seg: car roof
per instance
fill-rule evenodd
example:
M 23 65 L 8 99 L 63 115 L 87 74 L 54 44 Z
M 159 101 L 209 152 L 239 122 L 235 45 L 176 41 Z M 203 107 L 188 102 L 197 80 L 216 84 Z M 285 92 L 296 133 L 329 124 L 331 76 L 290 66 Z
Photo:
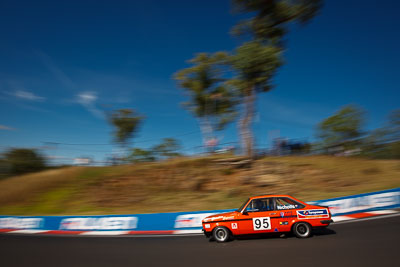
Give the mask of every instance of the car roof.
M 250 197 L 249 200 L 264 198 L 279 197 L 287 197 L 292 199 L 305 205 L 310 205 L 306 203 L 305 202 L 298 199 L 294 197 L 289 195 L 275 194 L 265 194 L 267 195 L 262 195 Z
M 250 199 L 264 198 L 273 197 L 287 197 L 295 199 L 297 199 L 293 197 L 288 195 L 272 194 L 268 194 L 266 195 L 261 195 L 250 197 Z

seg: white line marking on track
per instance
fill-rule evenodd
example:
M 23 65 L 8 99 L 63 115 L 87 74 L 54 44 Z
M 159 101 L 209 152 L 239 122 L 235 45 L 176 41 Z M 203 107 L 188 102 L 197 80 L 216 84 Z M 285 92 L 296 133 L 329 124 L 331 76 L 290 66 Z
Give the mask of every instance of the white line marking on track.
M 87 232 L 81 233 L 78 235 L 125 235 L 129 233 L 129 231 L 89 231 Z
M 21 230 L 14 230 L 7 233 L 25 234 L 37 234 L 46 232 L 49 230 L 28 230 L 23 229 Z
M 351 223 L 370 220 L 382 219 L 392 217 L 400 216 L 400 213 L 396 213 L 396 214 L 383 215 L 379 216 L 369 217 L 365 218 L 355 219 L 345 221 L 341 221 L 336 223 L 335 222 L 332 224 L 340 224 Z
M 135 238 L 146 237 L 146 238 L 153 237 L 182 237 L 199 236 L 203 236 L 203 234 L 198 234 L 192 233 L 194 234 L 181 234 L 173 235 L 175 234 L 169 235 L 127 235 L 117 236 L 120 237 L 131 237 Z
M 174 234 L 182 235 L 183 234 L 201 234 L 203 233 L 201 229 L 197 229 L 195 230 L 176 230 L 175 229 Z
M 398 211 L 394 210 L 380 210 L 376 211 L 372 211 L 368 213 L 377 214 L 391 214 L 398 213 Z
M 353 218 L 346 216 L 333 216 L 332 219 L 334 222 L 339 222 L 353 219 Z

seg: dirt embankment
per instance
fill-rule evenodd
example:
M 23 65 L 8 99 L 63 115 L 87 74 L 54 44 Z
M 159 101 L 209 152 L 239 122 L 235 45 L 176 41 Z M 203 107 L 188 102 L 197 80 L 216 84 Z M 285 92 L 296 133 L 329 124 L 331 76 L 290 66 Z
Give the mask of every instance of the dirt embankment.
M 0 214 L 103 214 L 182 211 L 233 208 L 240 205 L 247 196 L 271 193 L 290 194 L 306 201 L 392 188 L 400 186 L 400 161 L 392 160 L 385 161 L 321 156 L 305 157 L 268 157 L 251 162 L 243 158 L 223 156 L 199 158 L 181 158 L 163 162 L 107 167 L 74 167 L 9 178 L 0 182 Z

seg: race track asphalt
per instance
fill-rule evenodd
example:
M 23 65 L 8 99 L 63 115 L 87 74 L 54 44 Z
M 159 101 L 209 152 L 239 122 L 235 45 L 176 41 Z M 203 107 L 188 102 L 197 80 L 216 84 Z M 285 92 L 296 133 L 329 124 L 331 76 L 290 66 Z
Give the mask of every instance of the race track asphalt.
M 19 266 L 42 266 L 46 267 L 67 266 L 97 266 L 240 266 L 372 266 L 376 267 L 389 266 L 400 266 L 400 215 L 378 219 L 335 224 L 331 225 L 328 231 L 321 232 L 308 239 L 299 239 L 292 237 L 265 236 L 257 238 L 243 238 L 227 243 L 210 242 L 203 236 L 140 237 L 94 237 L 72 236 L 48 236 L 0 234 L 0 267 Z

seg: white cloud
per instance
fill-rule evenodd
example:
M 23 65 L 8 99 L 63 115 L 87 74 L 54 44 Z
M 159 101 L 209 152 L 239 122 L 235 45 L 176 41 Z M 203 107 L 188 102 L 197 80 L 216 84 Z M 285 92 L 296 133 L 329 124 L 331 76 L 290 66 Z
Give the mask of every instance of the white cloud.
M 22 90 L 18 90 L 13 93 L 13 94 L 15 97 L 20 98 L 25 100 L 36 101 L 44 101 L 45 99 L 45 98 L 34 94 L 34 93 L 28 91 Z
M 94 104 L 97 99 L 97 94 L 94 92 L 81 92 L 81 93 L 77 95 L 78 99 L 78 102 L 82 104 L 83 105 Z
M 0 125 L 0 130 L 11 130 L 9 131 L 14 130 L 16 129 L 13 128 L 8 126 L 2 125 Z
M 99 118 L 104 118 L 103 112 L 96 107 L 96 102 L 98 98 L 97 95 L 97 93 L 92 91 L 84 91 L 86 92 L 82 92 L 77 95 L 77 102 L 87 109 L 87 110 L 95 116 Z

